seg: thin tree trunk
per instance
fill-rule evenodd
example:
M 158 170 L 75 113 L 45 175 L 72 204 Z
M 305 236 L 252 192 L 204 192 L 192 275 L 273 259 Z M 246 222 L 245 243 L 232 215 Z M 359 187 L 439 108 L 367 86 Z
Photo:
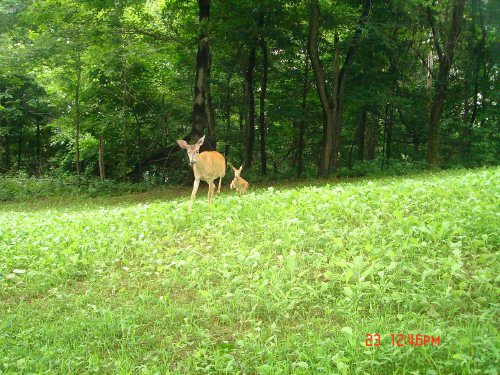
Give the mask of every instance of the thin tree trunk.
M 124 117 L 123 128 L 122 128 L 124 140 L 123 151 L 123 161 L 122 180 L 126 182 L 127 171 L 128 167 L 128 122 L 126 119 L 127 115 L 128 114 L 124 113 Z
M 104 181 L 105 177 L 104 155 L 104 140 L 102 134 L 99 138 L 99 165 L 100 179 Z
M 6 169 L 8 172 L 11 168 L 12 164 L 11 154 L 11 150 L 10 137 L 6 137 L 5 154 L 5 163 Z
M 77 176 L 80 177 L 81 173 L 80 150 L 80 124 L 81 120 L 80 115 L 80 92 L 81 78 L 81 74 L 82 68 L 81 70 L 80 54 L 78 50 L 77 57 L 77 81 L 75 91 L 75 117 L 76 135 L 75 139 L 76 155 L 76 166 Z
M 142 181 L 143 177 L 143 167 L 140 161 L 143 160 L 142 136 L 142 132 L 141 125 L 138 115 L 137 115 L 134 110 L 134 116 L 136 124 L 136 145 L 138 152 L 138 158 L 139 162 L 137 167 L 137 171 Z
M 386 159 L 388 165 L 389 161 L 389 160 L 392 156 L 392 144 L 393 122 L 393 106 L 392 104 L 388 104 L 388 120 L 387 124 L 386 145 Z
M 332 151 L 330 155 L 330 163 L 329 170 L 336 170 L 338 166 L 338 158 L 341 132 L 342 110 L 344 78 L 340 76 L 340 61 L 339 38 L 337 31 L 334 38 L 334 57 L 333 80 L 333 86 L 332 90 L 333 96 L 333 105 L 332 109 L 333 117 L 333 140 Z M 343 70 L 344 74 L 345 70 Z
M 366 121 L 366 109 L 361 112 L 360 120 L 357 133 L 358 137 L 357 136 L 358 144 L 357 142 L 358 149 L 357 158 L 360 162 L 364 160 L 364 145 L 365 141 Z
M 128 167 L 128 155 L 129 121 L 129 115 L 127 99 L 128 99 L 127 78 L 127 61 L 123 61 L 122 83 L 123 87 L 122 96 L 122 105 L 123 123 L 122 127 L 124 143 L 123 148 L 123 169 L 122 180 L 126 182 Z
M 386 104 L 384 114 L 384 123 L 383 134 L 382 149 L 381 168 L 382 169 L 384 168 L 385 164 L 386 159 L 385 161 L 386 153 L 385 155 L 386 145 L 387 132 L 388 122 L 388 110 L 389 104 Z
M 205 105 L 206 103 L 207 123 L 207 137 L 211 145 L 212 149 L 216 149 L 215 119 L 215 116 L 213 108 L 212 101 L 210 86 L 210 81 L 209 81 L 211 73 L 212 61 L 212 54 L 209 48 L 208 61 L 208 66 L 207 73 L 205 77 L 205 88 L 206 98 Z
M 265 102 L 267 89 L 268 73 L 268 55 L 267 44 L 265 40 L 261 37 L 260 41 L 260 45 L 262 53 L 262 77 L 261 81 L 260 104 L 259 129 L 260 141 L 261 167 L 261 174 L 266 176 L 267 172 L 266 145 L 265 112 Z
M 433 72 L 434 66 L 434 59 L 432 50 L 430 51 L 429 51 L 427 59 L 427 69 L 428 67 L 427 74 L 426 89 L 430 92 L 432 89 L 432 79 L 433 77 L 431 72 Z
M 37 173 L 37 177 L 41 178 L 41 163 L 42 165 L 41 158 L 41 140 L 40 123 L 38 118 L 36 121 L 36 153 Z M 0 156 L 0 165 L 1 163 L 1 154 Z
M 241 140 L 245 139 L 244 128 L 244 115 L 242 107 L 241 109 L 240 107 L 238 123 L 239 125 L 239 132 L 240 136 L 239 139 Z M 244 160 L 244 142 L 240 142 L 239 152 L 240 156 L 240 165 L 242 165 Z
M 246 91 L 248 111 L 247 122 L 247 133 L 245 165 L 245 168 L 250 168 L 252 164 L 253 160 L 253 154 L 255 134 L 255 108 L 254 89 L 253 84 L 254 72 L 256 56 L 256 47 L 252 46 L 250 50 L 249 59 L 247 70 L 245 75 L 246 85 Z
M 358 135 L 359 134 L 355 133 L 353 138 L 351 144 L 349 151 L 348 166 L 349 169 L 352 169 L 352 155 L 354 146 L 356 143 L 356 142 Z
M 410 133 L 412 140 L 411 142 L 413 147 L 414 153 L 416 155 L 418 154 L 419 150 L 419 145 L 420 143 L 418 139 L 417 130 L 416 131 L 417 126 L 414 124 L 411 126 L 408 124 L 403 115 L 403 114 L 399 108 L 397 108 L 397 112 L 398 112 L 401 123 L 405 126 L 406 130 Z
M 471 78 L 474 85 L 472 99 L 472 110 L 469 118 L 469 100 L 467 87 L 469 82 L 466 78 L 465 82 L 466 88 L 464 103 L 464 128 L 462 138 L 462 159 L 466 161 L 471 157 L 473 126 L 477 117 L 479 97 L 479 79 L 481 64 L 484 60 L 485 53 L 486 31 L 484 27 L 484 23 L 481 6 L 479 0 L 473 0 L 472 4 L 473 6 L 472 15 L 471 38 L 470 45 L 474 44 L 474 48 L 470 50 L 470 60 L 472 60 L 472 64 L 468 64 L 470 68 L 466 72 L 472 69 Z M 476 25 L 478 17 L 481 30 L 481 39 L 475 44 L 476 34 Z
M 377 140 L 377 120 L 375 119 L 371 119 L 373 120 L 369 121 L 369 125 L 367 131 L 367 160 L 373 160 L 375 159 L 375 155 Z
M 227 137 L 228 141 L 226 141 L 225 146 L 224 155 L 227 160 L 230 150 L 230 142 L 232 141 L 231 116 L 231 89 L 230 84 L 233 71 L 230 71 L 232 72 L 228 75 L 227 82 L 226 99 L 225 106 L 226 128 Z
M 23 126 L 21 125 L 19 130 L 18 141 L 18 151 L 17 170 L 19 171 L 21 167 L 22 153 L 22 147 L 23 139 L 22 135 Z
M 306 104 L 307 96 L 309 85 L 308 79 L 309 73 L 309 63 L 308 52 L 309 40 L 308 40 L 305 53 L 304 70 L 304 76 L 302 96 L 301 113 L 302 117 L 298 124 L 299 126 L 299 133 L 297 147 L 297 173 L 298 177 L 301 177 L 303 170 L 303 151 L 304 147 L 305 125 L 305 120 L 307 113 L 307 109 Z

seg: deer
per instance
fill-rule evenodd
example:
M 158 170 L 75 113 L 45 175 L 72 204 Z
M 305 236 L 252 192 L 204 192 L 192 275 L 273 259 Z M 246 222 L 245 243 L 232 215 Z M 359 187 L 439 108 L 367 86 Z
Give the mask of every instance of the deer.
M 201 180 L 207 182 L 209 187 L 208 192 L 208 200 L 209 206 L 212 201 L 215 188 L 214 180 L 219 178 L 218 191 L 220 195 L 222 179 L 225 175 L 226 171 L 226 164 L 225 159 L 218 151 L 205 151 L 200 153 L 200 148 L 204 142 L 205 136 L 203 136 L 195 144 L 190 145 L 184 140 L 177 140 L 178 145 L 183 149 L 187 150 L 190 165 L 192 166 L 195 178 L 190 202 L 188 208 L 188 212 L 191 213 L 194 200 Z
M 247 181 L 240 176 L 242 170 L 242 166 L 241 165 L 239 169 L 232 167 L 234 172 L 235 176 L 233 180 L 230 185 L 230 189 L 236 189 L 237 192 L 240 197 L 248 188 L 249 184 Z

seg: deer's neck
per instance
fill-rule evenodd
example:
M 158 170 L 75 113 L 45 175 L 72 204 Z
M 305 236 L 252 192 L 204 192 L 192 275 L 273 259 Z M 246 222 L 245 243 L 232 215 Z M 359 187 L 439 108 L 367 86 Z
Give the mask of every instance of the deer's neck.
M 193 170 L 195 177 L 203 180 L 207 180 L 210 179 L 211 175 L 211 166 L 208 160 L 206 160 L 200 153 L 200 156 L 199 160 L 193 165 Z

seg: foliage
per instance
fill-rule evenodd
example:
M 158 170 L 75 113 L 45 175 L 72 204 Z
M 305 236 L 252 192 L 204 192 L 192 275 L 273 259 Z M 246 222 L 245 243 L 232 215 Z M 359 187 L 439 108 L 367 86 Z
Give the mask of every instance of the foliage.
M 5 0 L 0 6 L 0 173 L 23 171 L 32 176 L 47 176 L 55 170 L 74 174 L 76 170 L 76 130 L 78 122 L 81 133 L 81 163 L 84 176 L 98 176 L 98 139 L 104 138 L 104 161 L 107 178 L 143 181 L 146 172 L 157 174 L 159 169 L 167 170 L 172 180 L 181 181 L 184 170 L 178 150 L 171 151 L 175 140 L 189 133 L 192 111 L 194 69 L 198 30 L 196 2 L 173 0 L 136 1 L 132 0 L 76 2 L 72 0 L 15 1 Z M 210 83 L 219 149 L 234 163 L 244 163 L 249 110 L 244 88 L 249 52 L 259 41 L 264 41 L 269 51 L 269 75 L 265 105 L 266 152 L 270 174 L 285 177 L 297 174 L 299 152 L 304 156 L 304 175 L 316 175 L 323 136 L 322 113 L 307 53 L 309 2 L 255 1 L 212 1 L 210 22 L 202 26 L 209 36 L 212 51 Z M 448 23 L 451 0 L 435 3 L 412 1 L 374 2 L 346 80 L 339 159 L 343 174 L 356 175 L 365 168 L 368 149 L 372 147 L 373 155 L 367 159 L 397 159 L 400 154 L 408 155 L 417 162 L 423 160 L 427 142 L 428 109 L 432 87 L 437 81 L 428 79 L 429 71 L 436 75 L 439 68 L 426 15 L 426 7 L 432 8 L 439 34 Z M 498 164 L 500 141 L 498 130 L 498 84 L 497 79 L 498 5 L 493 1 L 473 0 L 467 2 L 440 130 L 442 167 Z M 340 60 L 345 59 L 363 1 L 349 2 L 321 1 L 319 52 L 328 78 L 333 75 L 334 37 L 338 33 Z M 254 77 L 256 96 L 261 89 L 263 54 L 258 47 Z M 299 151 L 299 126 L 301 121 L 305 124 L 304 145 Z M 366 130 L 360 132 L 359 119 L 362 112 L 367 114 Z M 260 168 L 253 166 L 251 174 L 261 174 Z M 428 66 L 430 56 L 434 56 L 434 68 Z M 359 144 L 360 134 L 367 136 Z
M 65 176 L 67 177 L 41 179 L 37 178 L 17 177 L 0 177 L 0 201 L 15 201 L 55 197 L 67 198 L 74 197 L 84 197 L 109 196 L 135 192 L 144 192 L 151 188 L 153 184 L 146 182 L 142 183 L 120 182 L 114 182 L 110 180 L 102 181 L 94 178 L 90 179 L 78 179 L 73 176 Z
M 225 190 L 210 209 L 200 196 L 191 215 L 187 214 L 188 193 L 179 199 L 126 204 L 81 200 L 59 206 L 4 206 L 0 221 L 0 372 L 13 373 L 240 373 L 240 364 L 246 373 L 399 373 L 408 370 L 424 373 L 496 373 L 498 368 L 498 289 L 500 234 L 498 227 L 500 168 L 435 172 L 409 178 L 390 178 L 295 188 L 272 188 L 252 191 L 241 199 Z M 441 337 L 440 347 L 391 346 L 390 333 L 419 333 Z M 379 333 L 383 342 L 379 347 L 365 347 L 366 333 Z

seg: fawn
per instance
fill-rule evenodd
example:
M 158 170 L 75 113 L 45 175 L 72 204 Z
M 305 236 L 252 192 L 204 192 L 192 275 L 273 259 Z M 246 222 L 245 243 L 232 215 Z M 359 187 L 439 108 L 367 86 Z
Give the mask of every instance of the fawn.
M 233 180 L 230 185 L 231 190 L 232 189 L 236 189 L 240 197 L 248 188 L 249 184 L 245 179 L 243 179 L 240 175 L 242 170 L 242 166 L 239 167 L 241 168 L 237 169 L 236 170 L 233 166 L 233 169 L 235 176 Z

